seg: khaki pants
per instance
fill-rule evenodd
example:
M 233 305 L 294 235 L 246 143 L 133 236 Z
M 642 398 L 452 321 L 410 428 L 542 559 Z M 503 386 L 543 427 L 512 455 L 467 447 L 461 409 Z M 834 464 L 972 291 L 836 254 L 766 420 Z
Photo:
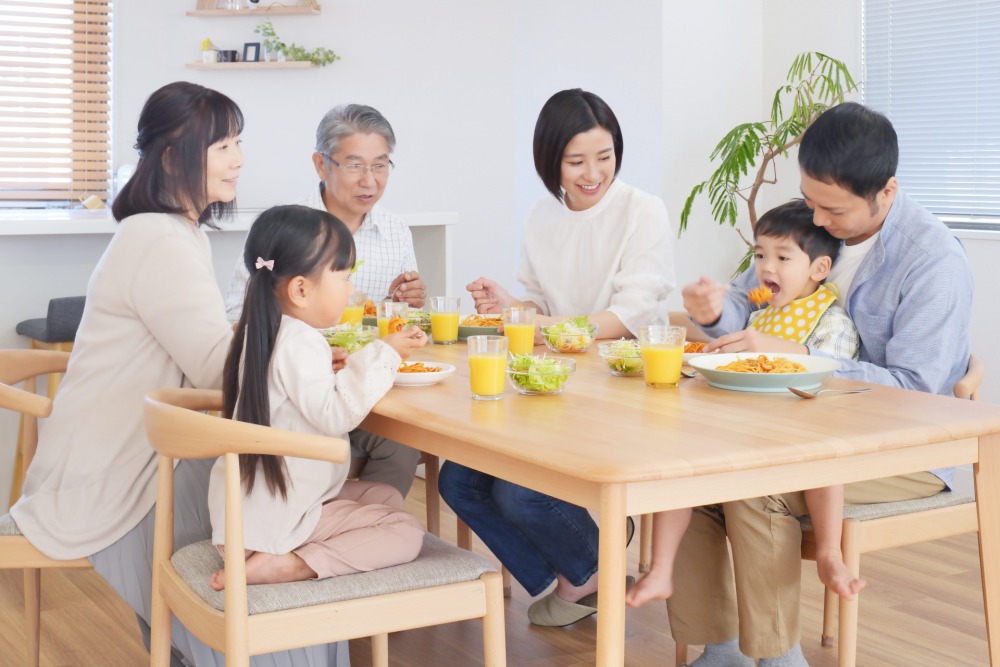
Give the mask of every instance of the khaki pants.
M 739 636 L 741 652 L 754 659 L 781 656 L 800 641 L 801 530 L 797 517 L 807 512 L 802 492 L 787 494 L 756 498 L 697 508 L 680 547 L 674 570 L 674 594 L 667 602 L 671 632 L 677 644 L 698 645 L 720 643 Z M 845 503 L 852 504 L 899 501 L 932 496 L 944 489 L 944 482 L 928 472 L 845 485 Z M 731 561 L 727 539 L 732 550 Z

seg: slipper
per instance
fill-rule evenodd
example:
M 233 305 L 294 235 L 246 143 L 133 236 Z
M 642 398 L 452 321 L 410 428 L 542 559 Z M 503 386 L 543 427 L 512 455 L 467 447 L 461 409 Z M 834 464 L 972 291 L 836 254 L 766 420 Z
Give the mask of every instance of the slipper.
M 598 595 L 597 592 L 590 594 L 580 599 L 576 604 L 586 606 L 597 607 L 598 599 Z M 626 578 L 626 591 L 634 585 L 636 580 L 633 576 L 628 575 Z
M 569 602 L 557 596 L 554 591 L 530 605 L 528 612 L 529 621 L 534 625 L 548 627 L 564 627 L 575 623 L 596 613 L 596 606 L 589 606 L 584 604 Z M 587 595 L 584 599 L 592 597 Z

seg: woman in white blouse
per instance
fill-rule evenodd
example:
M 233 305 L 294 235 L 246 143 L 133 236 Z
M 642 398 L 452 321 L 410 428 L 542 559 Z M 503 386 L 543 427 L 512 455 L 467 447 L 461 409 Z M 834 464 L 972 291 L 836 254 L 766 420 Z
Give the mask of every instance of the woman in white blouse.
M 517 299 L 492 279 L 480 278 L 468 285 L 479 313 L 499 313 L 502 307 L 519 303 L 538 309 L 540 325 L 583 315 L 599 327 L 599 338 L 633 337 L 639 326 L 666 319 L 666 299 L 674 284 L 672 233 L 663 201 L 617 180 L 624 144 L 618 121 L 609 106 L 595 94 L 575 89 L 557 93 L 544 104 L 534 130 L 534 157 L 536 169 L 550 195 L 534 205 L 525 226 L 523 259 L 518 278 L 525 288 L 524 299 Z M 555 580 L 556 589 L 530 606 L 529 618 L 535 625 L 558 626 L 571 624 L 596 612 L 598 529 L 585 509 L 450 462 L 441 469 L 439 486 L 442 497 L 477 534 L 532 596 L 540 594 Z
M 243 160 L 240 142 L 244 116 L 234 102 L 220 93 L 192 83 L 176 82 L 154 91 L 140 112 L 136 146 L 140 155 L 136 171 L 113 203 L 113 214 L 121 224 L 90 278 L 85 308 L 68 368 L 24 484 L 24 492 L 10 513 L 25 536 L 42 552 L 58 560 L 86 557 L 134 611 L 148 646 L 151 593 L 151 564 L 156 488 L 156 455 L 146 437 L 143 421 L 143 397 L 160 386 L 220 388 L 224 361 L 233 336 L 214 272 L 208 236 L 203 228 L 231 212 Z M 181 461 L 175 472 L 175 548 L 211 537 L 207 495 L 212 459 Z M 331 665 L 348 663 L 346 646 L 329 645 L 254 657 L 254 667 Z M 188 665 L 221 667 L 226 661 L 175 621 L 172 636 L 177 666 L 182 655 Z

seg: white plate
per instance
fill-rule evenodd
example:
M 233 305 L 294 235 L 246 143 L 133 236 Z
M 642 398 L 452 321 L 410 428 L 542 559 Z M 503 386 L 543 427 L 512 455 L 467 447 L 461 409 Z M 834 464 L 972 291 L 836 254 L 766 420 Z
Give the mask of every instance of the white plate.
M 683 364 L 689 364 L 692 359 L 699 356 L 702 356 L 706 354 L 712 354 L 714 353 L 696 352 L 691 353 L 683 353 Z
M 435 372 L 411 373 L 397 373 L 394 383 L 395 386 L 427 386 L 435 384 L 452 374 L 455 370 L 455 366 L 449 364 L 429 361 L 424 361 L 424 365 L 438 367 L 442 370 Z M 410 360 L 404 363 L 415 363 L 422 360 Z
M 738 360 L 755 358 L 759 354 L 751 353 L 724 353 L 718 354 L 700 355 L 690 360 L 690 365 L 701 373 L 708 381 L 710 385 L 724 389 L 751 392 L 786 392 L 789 386 L 801 389 L 813 389 L 819 387 L 824 378 L 839 368 L 839 361 L 835 359 L 808 355 L 768 353 L 767 357 L 783 357 L 800 364 L 806 368 L 806 372 L 792 373 L 747 373 L 718 370 L 718 367 Z

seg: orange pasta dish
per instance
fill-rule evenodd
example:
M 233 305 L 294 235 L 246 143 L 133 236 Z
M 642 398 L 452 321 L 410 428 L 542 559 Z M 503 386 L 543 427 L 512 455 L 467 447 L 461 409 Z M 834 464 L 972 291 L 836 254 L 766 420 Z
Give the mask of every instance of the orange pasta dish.
M 765 355 L 760 355 L 755 358 L 740 359 L 725 365 L 719 366 L 715 370 L 751 373 L 795 373 L 804 372 L 808 370 L 805 366 L 782 357 L 769 358 Z
M 436 372 L 440 371 L 441 367 L 428 366 L 423 362 L 414 362 L 409 364 L 404 362 L 398 369 L 398 373 L 413 373 Z
M 375 304 L 372 300 L 369 299 L 365 301 L 364 308 L 364 316 L 368 317 L 372 317 L 377 316 L 377 308 Z
M 702 352 L 707 343 L 704 342 L 687 342 L 684 346 L 683 353 L 697 353 Z
M 502 318 L 499 316 L 494 316 L 474 314 L 466 317 L 462 320 L 461 325 L 464 326 L 489 327 L 500 327 Z
M 769 302 L 772 299 L 773 295 L 772 291 L 767 286 L 761 286 L 749 290 L 747 295 L 750 302 L 759 306 Z

